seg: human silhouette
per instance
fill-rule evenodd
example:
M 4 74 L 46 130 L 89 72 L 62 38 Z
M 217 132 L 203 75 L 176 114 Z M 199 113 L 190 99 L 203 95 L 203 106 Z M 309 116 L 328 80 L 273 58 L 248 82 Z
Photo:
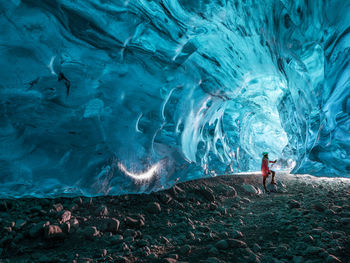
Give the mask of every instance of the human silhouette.
M 275 179 L 275 171 L 269 169 L 269 163 L 276 163 L 276 159 L 275 161 L 269 161 L 268 154 L 267 152 L 263 152 L 263 156 L 261 168 L 263 179 L 263 185 L 266 192 L 269 192 L 266 187 L 266 180 L 271 173 L 272 175 L 271 184 L 276 184 Z

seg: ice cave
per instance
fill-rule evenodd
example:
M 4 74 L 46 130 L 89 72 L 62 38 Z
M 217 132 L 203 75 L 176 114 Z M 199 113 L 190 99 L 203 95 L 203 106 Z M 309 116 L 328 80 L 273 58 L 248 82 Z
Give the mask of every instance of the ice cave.
M 32 197 L 118 195 L 128 193 L 150 192 L 168 188 L 179 182 L 231 173 L 253 172 L 260 170 L 261 154 L 265 150 L 277 161 L 276 167 L 298 173 L 327 177 L 350 177 L 350 4 L 343 0 L 87 0 L 82 1 L 62 0 L 8 0 L 0 3 L 0 198 Z

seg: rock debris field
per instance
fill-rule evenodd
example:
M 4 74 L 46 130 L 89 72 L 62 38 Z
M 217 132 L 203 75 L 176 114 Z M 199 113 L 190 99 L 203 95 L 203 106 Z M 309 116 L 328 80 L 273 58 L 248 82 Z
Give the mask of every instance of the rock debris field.
M 237 175 L 223 176 L 181 183 L 168 190 L 150 194 L 100 197 L 92 198 L 83 197 L 69 198 L 0 200 L 0 262 L 186 262 L 292 262 L 296 263 L 307 262 L 350 262 L 350 181 L 346 179 L 316 178 L 306 175 L 277 174 L 277 187 L 269 186 L 271 193 L 263 193 L 261 185 L 261 175 Z

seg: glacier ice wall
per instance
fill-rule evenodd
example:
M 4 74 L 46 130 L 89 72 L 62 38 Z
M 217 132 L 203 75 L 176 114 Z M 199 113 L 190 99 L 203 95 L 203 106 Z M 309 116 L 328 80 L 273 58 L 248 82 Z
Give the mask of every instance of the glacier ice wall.
M 82 1 L 60 0 L 11 0 L 0 2 L 0 114 L 0 191 L 2 197 L 114 194 L 158 190 L 180 181 L 230 172 L 258 170 L 261 151 L 270 151 L 270 158 L 277 159 L 280 167 L 287 167 L 295 161 L 294 172 L 325 176 L 350 176 L 350 5 L 342 0 L 323 1 L 281 0 L 152 0 L 88 0 Z

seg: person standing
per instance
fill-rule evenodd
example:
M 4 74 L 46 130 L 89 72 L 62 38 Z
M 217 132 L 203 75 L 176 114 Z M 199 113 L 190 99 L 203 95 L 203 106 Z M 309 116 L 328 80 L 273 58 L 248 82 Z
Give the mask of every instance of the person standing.
M 263 156 L 261 168 L 263 179 L 263 185 L 266 192 L 269 192 L 266 187 L 266 180 L 271 173 L 272 175 L 271 184 L 276 184 L 275 179 L 275 171 L 269 169 L 269 163 L 276 163 L 277 160 L 273 161 L 269 161 L 268 154 L 267 152 L 263 152 Z

